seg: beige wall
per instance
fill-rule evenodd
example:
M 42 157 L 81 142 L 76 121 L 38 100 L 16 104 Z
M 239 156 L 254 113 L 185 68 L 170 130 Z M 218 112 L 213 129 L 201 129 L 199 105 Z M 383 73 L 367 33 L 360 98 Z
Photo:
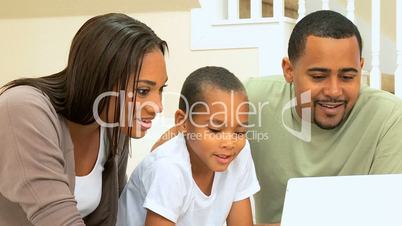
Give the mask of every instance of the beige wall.
M 179 11 L 185 11 L 193 8 L 200 7 L 199 0 L 84 0 L 39 0 L 35 1 L 19 0 L 14 0 L 12 1 L 2 1 L 0 9 L 0 18 L 17 18 L 50 17 L 71 16 L 94 15 L 102 14 L 110 12 L 129 12 L 133 13 Z
M 0 85 L 13 79 L 23 76 L 44 76 L 59 71 L 65 67 L 67 60 L 69 46 L 75 33 L 79 28 L 90 16 L 70 17 L 27 18 L 21 19 L 0 19 L 0 33 L 1 37 L 0 48 Z M 258 74 L 258 54 L 256 49 L 243 49 L 196 51 L 190 51 L 190 12 L 164 12 L 158 13 L 129 14 L 144 22 L 154 29 L 157 34 L 168 42 L 170 51 L 166 58 L 169 76 L 168 91 L 179 91 L 182 83 L 187 75 L 198 67 L 209 65 L 224 66 L 243 79 Z M 171 97 L 166 106 L 166 115 L 171 116 L 177 105 L 177 100 Z
M 0 86 L 8 81 L 24 76 L 44 76 L 62 70 L 66 65 L 70 43 L 74 35 L 79 28 L 90 16 L 77 16 L 72 17 L 25 18 L 21 19 L 0 19 L 0 33 L 1 37 L 0 48 Z M 141 20 L 154 29 L 157 34 L 168 42 L 170 51 L 166 57 L 169 77 L 167 91 L 179 92 L 186 76 L 196 68 L 207 65 L 213 65 L 224 66 L 236 74 L 243 80 L 250 76 L 258 76 L 258 54 L 256 49 L 243 49 L 196 51 L 190 51 L 190 12 L 165 12 L 158 13 L 129 14 L 134 17 Z M 156 122 L 145 138 L 132 141 L 133 151 L 133 158 L 130 158 L 127 171 L 129 175 L 138 163 L 148 152 L 150 148 L 163 131 L 169 128 L 170 123 Z M 178 99 L 169 95 L 165 103 L 164 117 L 171 118 L 178 105 Z
M 21 77 L 31 76 L 35 77 L 53 73 L 63 69 L 66 65 L 69 47 L 74 34 L 82 23 L 87 17 L 76 17 L 72 18 L 64 17 L 57 18 L 20 19 L 4 19 L 0 20 L 0 32 L 1 38 L 0 47 L 1 51 L 0 56 L 0 85 L 10 80 Z
M 15 18 L 12 17 L 8 19 L 0 17 L 0 85 L 13 79 L 23 76 L 39 76 L 51 74 L 64 68 L 66 64 L 70 43 L 75 33 L 79 28 L 90 16 L 27 17 L 22 16 L 20 12 L 14 11 Z M 170 47 L 170 52 L 167 58 L 168 71 L 170 78 L 168 91 L 179 91 L 184 78 L 193 70 L 204 65 L 218 65 L 227 67 L 242 79 L 258 74 L 258 54 L 256 49 L 207 50 L 203 51 L 190 51 L 190 12 L 188 11 L 170 12 L 138 13 L 129 14 L 146 23 L 155 30 L 157 34 L 168 42 Z M 383 1 L 382 12 L 384 33 L 392 39 L 395 35 L 391 31 L 394 26 L 394 10 L 395 0 Z M 364 0 L 356 0 L 357 15 L 361 20 L 370 21 L 371 4 Z M 169 117 L 177 104 L 175 98 L 167 104 L 166 112 Z M 346 0 L 338 0 L 340 5 L 346 7 Z M 368 52 L 370 42 L 366 42 L 365 48 Z M 367 67 L 371 64 L 368 59 Z M 365 38 L 370 37 L 368 32 Z

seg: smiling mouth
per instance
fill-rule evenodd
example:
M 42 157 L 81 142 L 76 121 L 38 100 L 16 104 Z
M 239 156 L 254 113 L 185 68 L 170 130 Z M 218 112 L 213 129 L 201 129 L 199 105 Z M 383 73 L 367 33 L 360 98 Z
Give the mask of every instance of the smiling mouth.
M 344 109 L 346 105 L 346 101 L 331 102 L 317 101 L 316 104 L 320 107 L 318 108 L 326 114 L 326 115 L 331 116 L 337 115 L 339 113 Z
M 136 119 L 139 124 L 140 125 L 142 129 L 148 129 L 152 127 L 152 119 Z
M 224 164 L 225 164 L 229 163 L 232 159 L 232 155 L 218 154 L 214 154 L 214 155 L 219 163 Z
M 341 106 L 345 104 L 344 102 L 332 103 L 322 103 L 318 102 L 317 104 L 323 107 L 333 109 Z

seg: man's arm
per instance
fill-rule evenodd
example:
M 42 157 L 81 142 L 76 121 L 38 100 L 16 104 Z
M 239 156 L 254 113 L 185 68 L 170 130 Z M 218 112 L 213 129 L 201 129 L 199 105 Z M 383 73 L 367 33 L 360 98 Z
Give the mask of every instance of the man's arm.
M 152 211 L 148 210 L 147 209 L 147 213 L 145 221 L 145 226 L 175 226 L 175 223 L 167 219 Z
M 393 114 L 397 114 L 399 116 L 393 118 L 385 123 L 384 130 L 386 131 L 378 142 L 376 153 L 369 174 L 385 174 L 402 173 L 402 139 L 400 139 L 402 135 L 402 117 L 400 116 L 402 113 L 402 109 Z

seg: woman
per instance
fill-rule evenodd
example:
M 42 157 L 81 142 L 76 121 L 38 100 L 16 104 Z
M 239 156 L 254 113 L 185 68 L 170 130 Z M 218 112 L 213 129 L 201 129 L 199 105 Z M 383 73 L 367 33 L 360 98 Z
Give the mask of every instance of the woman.
M 1 89 L 0 100 L 0 221 L 2 225 L 44 225 L 115 225 L 118 198 L 125 184 L 125 175 L 129 145 L 129 138 L 141 138 L 152 125 L 151 121 L 161 110 L 161 94 L 167 80 L 166 69 L 163 55 L 167 48 L 167 43 L 157 37 L 151 29 L 142 23 L 122 14 L 108 14 L 91 18 L 80 29 L 73 40 L 67 66 L 63 71 L 46 77 L 21 79 L 10 82 Z

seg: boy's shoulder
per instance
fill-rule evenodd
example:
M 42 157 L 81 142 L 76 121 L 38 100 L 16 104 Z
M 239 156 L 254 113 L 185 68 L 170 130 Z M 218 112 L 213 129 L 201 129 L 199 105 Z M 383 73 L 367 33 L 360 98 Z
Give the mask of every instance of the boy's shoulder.
M 165 171 L 175 173 L 180 173 L 185 176 L 190 175 L 191 177 L 191 167 L 188 153 L 185 144 L 183 137 L 179 133 L 179 135 L 173 138 L 161 145 L 153 151 L 147 155 L 137 168 L 145 173 L 154 173 L 157 171 Z

